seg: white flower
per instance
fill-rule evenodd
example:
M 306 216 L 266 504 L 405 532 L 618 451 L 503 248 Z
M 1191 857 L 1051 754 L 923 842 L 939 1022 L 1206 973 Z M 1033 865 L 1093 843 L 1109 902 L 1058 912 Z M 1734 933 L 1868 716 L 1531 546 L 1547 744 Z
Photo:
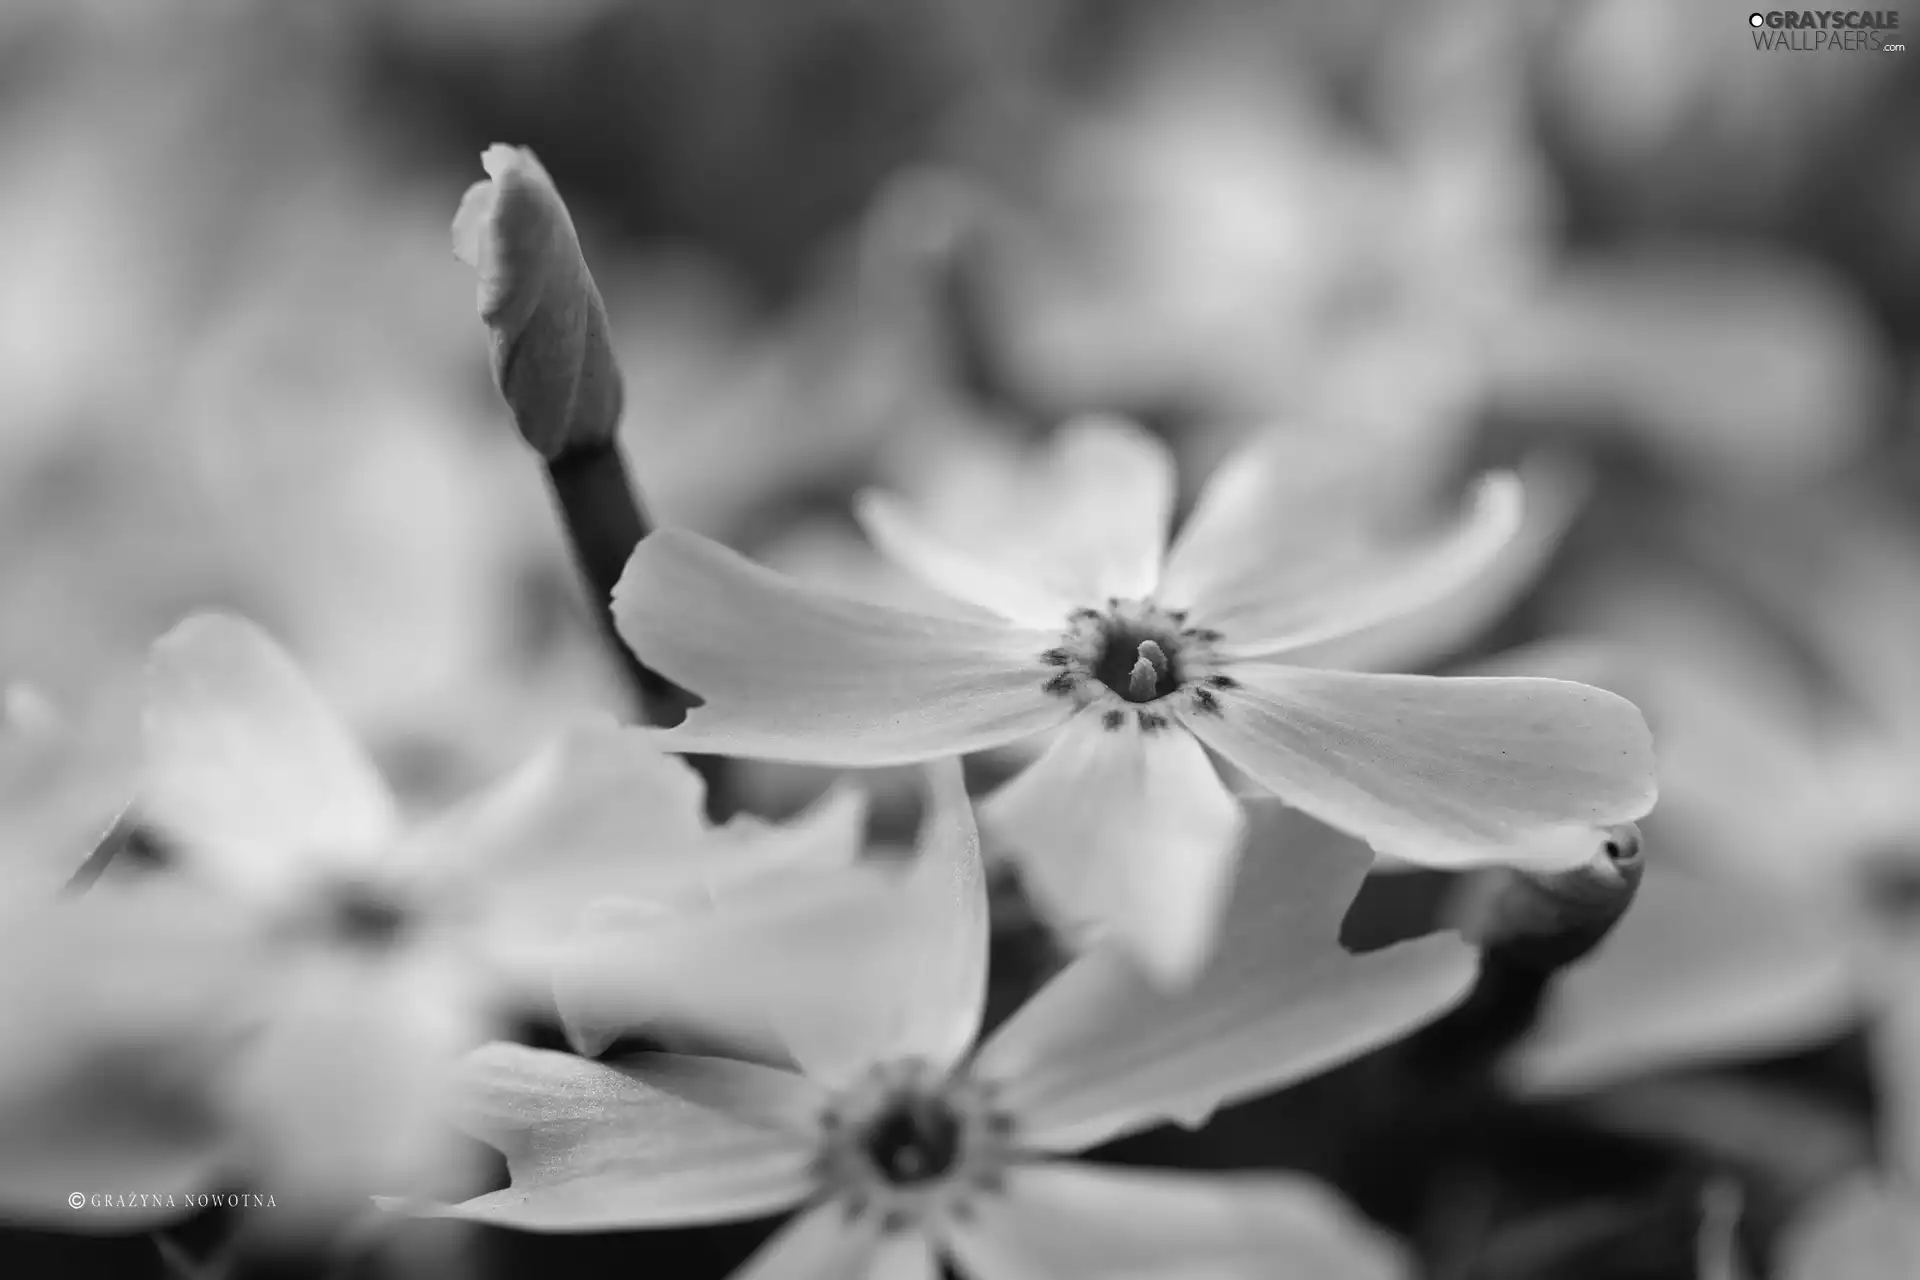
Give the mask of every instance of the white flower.
M 620 631 L 642 660 L 706 700 L 661 739 L 673 748 L 857 767 L 899 764 L 982 750 L 1060 728 L 1046 754 L 989 801 L 984 820 L 1025 856 L 1029 881 L 1056 913 L 1106 925 L 1164 980 L 1190 976 L 1205 959 L 1242 833 L 1242 810 L 1208 762 L 1209 748 L 1290 804 L 1387 852 L 1446 868 L 1500 860 L 1567 866 L 1588 854 L 1591 827 L 1635 819 L 1650 809 L 1655 793 L 1647 728 L 1630 702 L 1591 687 L 1540 679 L 1456 679 L 1311 670 L 1287 663 L 1291 654 L 1424 604 L 1478 572 L 1514 529 L 1519 495 L 1511 476 L 1485 480 L 1460 526 L 1429 546 L 1384 546 L 1340 509 L 1352 486 L 1326 474 L 1327 465 L 1264 440 L 1216 474 L 1169 552 L 1174 475 L 1163 445 L 1125 424 L 1101 421 L 1071 425 L 1058 438 L 1051 500 L 996 538 L 965 549 L 942 544 L 885 494 L 864 494 L 857 513 L 880 548 L 958 600 L 942 614 L 892 609 L 807 588 L 695 536 L 663 530 L 638 547 L 613 600 Z M 1332 466 L 1363 465 L 1336 449 Z
M 493 1036 L 516 1000 L 546 1000 L 549 964 L 594 897 L 673 897 L 778 868 L 844 860 L 858 851 L 865 806 L 844 792 L 789 829 L 748 822 L 715 830 L 706 825 L 699 776 L 633 731 L 598 725 L 566 736 L 496 787 L 426 824 L 407 825 L 381 776 L 284 653 L 258 629 L 234 618 L 196 617 L 157 642 L 149 664 L 144 717 L 145 757 L 137 809 L 177 862 L 169 895 L 223 906 L 243 938 L 228 954 L 235 993 L 222 1017 L 243 1023 L 210 1091 L 227 1121 L 205 1169 L 257 1178 L 288 1204 L 276 1221 L 322 1219 L 361 1205 L 374 1190 L 410 1191 L 448 1169 L 458 1149 L 445 1119 L 446 1087 L 462 1053 Z M 93 974 L 111 958 L 175 965 L 166 941 L 66 953 L 49 937 L 50 961 Z M 124 1115 L 69 1114 L 45 1120 L 47 1129 L 112 1150 L 116 1126 L 139 1137 Z M 0 1070 L 0 1100 L 13 1082 Z
M 710 922 L 707 959 L 689 958 L 682 979 L 693 987 L 758 988 L 799 1070 L 707 1057 L 650 1053 L 617 1065 L 502 1043 L 471 1056 L 465 1125 L 507 1153 L 512 1185 L 461 1204 L 416 1209 L 535 1230 L 605 1230 L 725 1221 L 798 1207 L 799 1213 L 740 1274 L 758 1279 L 933 1277 L 942 1255 L 975 1280 L 1049 1275 L 1264 1275 L 1278 1256 L 1314 1277 L 1393 1275 L 1391 1260 L 1314 1185 L 1295 1177 L 1179 1174 L 1104 1168 L 1058 1158 L 1171 1118 L 1197 1124 L 1217 1106 L 1279 1087 L 1394 1038 L 1453 1004 L 1474 981 L 1475 955 L 1457 936 L 1431 936 L 1358 957 L 1343 951 L 1334 935 L 1369 861 L 1351 843 L 1306 837 L 1308 824 L 1267 803 L 1261 813 L 1300 840 L 1296 858 L 1251 864 L 1230 907 L 1217 957 L 1185 993 L 1165 992 L 1113 947 L 1087 952 L 979 1045 L 988 920 L 978 846 L 956 764 L 934 766 L 935 803 L 913 865 L 901 872 L 855 866 L 803 908 L 723 910 Z

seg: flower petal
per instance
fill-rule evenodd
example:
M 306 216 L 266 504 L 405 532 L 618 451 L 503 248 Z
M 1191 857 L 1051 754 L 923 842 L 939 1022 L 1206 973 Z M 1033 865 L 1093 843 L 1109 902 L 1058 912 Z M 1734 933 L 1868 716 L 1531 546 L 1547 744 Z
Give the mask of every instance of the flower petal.
M 1352 670 L 1403 671 L 1428 669 L 1441 657 L 1461 651 L 1511 613 L 1519 600 L 1530 592 L 1554 556 L 1593 489 L 1593 478 L 1584 462 L 1543 452 L 1522 462 L 1519 474 L 1525 490 L 1520 530 L 1470 579 L 1457 580 L 1455 589 L 1439 597 L 1411 601 L 1388 617 L 1335 639 L 1290 650 L 1289 660 L 1307 666 Z M 1539 670 L 1525 674 L 1556 674 Z
M 124 1230 L 144 1222 L 184 1216 L 180 1207 L 98 1206 L 76 1214 L 66 1200 L 72 1191 L 206 1190 L 231 1170 L 232 1130 L 227 1109 L 226 1070 L 265 1006 L 253 939 L 223 901 L 178 895 L 176 885 L 142 885 L 122 891 L 102 883 L 85 896 L 27 910 L 6 910 L 0 921 L 0 1143 L 0 1211 L 10 1222 L 52 1225 L 63 1231 Z
M 496 1042 L 469 1056 L 461 1100 L 463 1127 L 506 1153 L 512 1185 L 457 1205 L 414 1208 L 418 1213 L 465 1218 L 534 1230 L 611 1230 L 718 1222 L 767 1214 L 800 1202 L 811 1188 L 811 1150 L 787 1134 L 687 1102 L 611 1066 L 559 1053 Z
M 417 1195 L 466 1172 L 467 1150 L 452 1127 L 446 1104 L 462 1057 L 493 1030 L 472 975 L 429 951 L 401 955 L 317 954 L 294 967 L 276 989 L 274 1017 L 237 1065 L 230 1099 L 246 1127 L 246 1157 L 259 1186 L 287 1197 L 288 1206 L 271 1225 L 278 1232 L 322 1236 L 363 1211 L 370 1195 Z
M 1058 487 L 1051 490 L 1032 555 L 1060 568 L 1048 576 L 1084 603 L 1095 604 L 1109 597 L 1131 599 L 1149 596 L 1157 586 L 1167 545 L 1175 493 L 1175 473 L 1171 453 L 1159 438 L 1132 423 L 1113 418 L 1086 417 L 1065 424 L 1056 437 L 1051 461 Z
M 1171 453 L 1159 438 L 1132 423 L 1108 417 L 1085 417 L 1063 425 L 1048 449 L 1013 480 L 1023 498 L 1012 516 L 989 531 L 924 528 L 901 504 L 880 494 L 863 494 L 855 513 L 879 551 L 932 586 L 960 599 L 1030 625 L 1058 628 L 1074 607 L 1099 605 L 1110 598 L 1138 599 L 1152 593 L 1158 580 L 1175 498 L 1175 473 Z M 966 537 L 965 551 L 952 544 L 955 535 Z
M 146 761 L 140 804 L 142 815 L 228 884 L 242 891 L 273 892 L 308 859 L 355 861 L 374 855 L 398 830 L 392 796 L 362 750 L 280 647 L 255 625 L 233 617 L 203 615 L 184 622 L 155 643 L 148 665 L 144 725 Z
M 1025 626 L 1060 629 L 1078 601 L 978 556 L 955 548 L 921 524 L 901 500 L 882 491 L 867 490 L 855 497 L 854 516 L 875 548 L 896 564 L 944 594 Z
M 800 1141 L 810 1142 L 817 1136 L 819 1115 L 829 1096 L 816 1083 L 795 1072 L 734 1059 L 671 1053 L 643 1053 L 621 1060 L 616 1067 L 641 1082 L 697 1105 L 750 1123 L 791 1133 Z
M 1539 1021 L 1509 1065 L 1518 1087 L 1531 1094 L 1566 1095 L 1590 1090 L 1631 1076 L 1813 1044 L 1845 1027 L 1858 1013 L 1848 938 L 1833 922 L 1796 901 L 1724 878 L 1704 879 L 1657 863 L 1647 868 L 1635 901 L 1594 956 L 1565 972 L 1554 984 Z
M 1065 1162 L 1019 1166 L 1006 1173 L 1004 1194 L 978 1197 L 972 1214 L 949 1227 L 952 1249 L 975 1280 L 1024 1280 L 1028 1277 L 1081 1276 L 1124 1277 L 1133 1280 L 1266 1280 L 1284 1258 L 1284 1273 L 1322 1280 L 1390 1280 L 1410 1274 L 1404 1257 L 1383 1232 L 1370 1226 L 1326 1189 L 1307 1178 L 1281 1175 L 1213 1175 L 1132 1170 Z
M 1050 916 L 1103 929 L 1160 980 L 1174 986 L 1190 979 L 1207 957 L 1237 860 L 1244 826 L 1241 811 L 1196 740 L 1161 715 L 1158 729 L 1147 732 L 1129 706 L 1112 728 L 1097 706 L 1073 718 L 1035 763 L 998 791 L 982 810 L 987 825 L 1021 855 L 1026 880 Z
M 831 1200 L 800 1213 L 769 1238 L 729 1280 L 857 1280 L 866 1274 L 879 1246 L 877 1220 L 871 1215 L 851 1217 L 841 1203 Z
M 1226 633 L 1220 652 L 1230 657 L 1255 658 L 1280 655 L 1336 640 L 1430 607 L 1458 593 L 1491 570 L 1522 525 L 1522 487 L 1516 476 L 1504 473 L 1485 477 L 1471 494 L 1467 510 L 1451 529 L 1427 542 L 1408 548 L 1383 547 L 1346 565 L 1340 579 L 1297 594 L 1278 593 L 1217 606 L 1204 595 L 1191 606 L 1192 621 Z
M 1857 1178 L 1828 1193 L 1793 1221 L 1779 1247 L 1781 1260 L 1777 1273 L 1787 1280 L 1909 1280 L 1920 1266 L 1920 1208 L 1910 1190 Z
M 657 735 L 672 750 L 695 750 L 856 767 L 902 764 L 979 750 L 1030 736 L 1065 720 L 1070 706 L 1042 691 L 1053 672 L 1040 658 L 1058 639 L 1058 633 L 904 612 L 815 590 L 759 567 L 714 542 L 673 530 L 661 530 L 639 544 L 613 597 L 620 634 L 645 663 L 706 699 L 680 726 Z
M 490 942 L 519 969 L 537 969 L 543 983 L 557 946 L 578 923 L 586 904 L 601 897 L 654 901 L 701 900 L 715 885 L 789 869 L 847 865 L 862 849 L 866 808 L 864 793 L 839 787 L 793 823 L 774 824 L 746 818 L 716 830 L 705 819 L 703 781 L 684 761 L 661 751 L 653 735 L 609 723 L 568 733 L 503 781 L 409 838 L 408 852 L 424 872 L 473 882 L 480 889 Z
M 1164 992 L 1111 947 L 1083 955 L 1016 1013 L 984 1046 L 977 1060 L 982 1075 L 1000 1082 L 1005 1102 L 1022 1119 L 1021 1140 L 1047 1150 L 1074 1150 L 1172 1118 L 1196 1120 L 1218 1105 L 1270 1090 L 1386 1042 L 1444 1011 L 1470 988 L 1478 965 L 1474 951 L 1454 935 L 1434 935 L 1362 955 L 1348 954 L 1336 938 L 1341 921 L 1371 861 L 1360 845 L 1268 800 L 1249 808 L 1254 823 L 1213 959 L 1184 993 Z
M 1458 678 L 1344 673 L 1241 662 L 1230 668 L 1237 687 L 1218 690 L 1219 715 L 1185 710 L 1180 717 L 1204 742 L 1290 804 L 1367 841 L 1377 850 L 1426 865 L 1457 867 L 1500 861 L 1564 867 L 1586 855 L 1590 827 L 1633 820 L 1651 809 L 1656 794 L 1651 736 L 1634 704 L 1605 691 L 1564 681 L 1523 678 Z
M 1215 468 L 1170 550 L 1155 598 L 1168 607 L 1193 609 L 1203 604 L 1215 618 L 1229 621 L 1270 601 L 1301 596 L 1351 577 L 1350 568 L 1379 554 L 1378 512 L 1406 505 L 1404 485 L 1383 479 L 1377 440 L 1357 449 L 1353 440 L 1332 432 L 1276 429 L 1262 432 Z
M 934 796 L 913 863 L 905 868 L 866 863 L 835 872 L 783 877 L 773 883 L 742 882 L 716 894 L 712 910 L 630 914 L 605 926 L 564 968 L 559 987 L 572 1016 L 605 1027 L 624 1017 L 629 1027 L 660 1018 L 736 1045 L 759 1049 L 773 1039 L 812 1075 L 830 1083 L 850 1078 L 877 1062 L 909 1055 L 950 1063 L 969 1049 L 977 1032 L 984 993 L 987 933 L 986 897 L 976 832 L 956 761 L 930 767 Z

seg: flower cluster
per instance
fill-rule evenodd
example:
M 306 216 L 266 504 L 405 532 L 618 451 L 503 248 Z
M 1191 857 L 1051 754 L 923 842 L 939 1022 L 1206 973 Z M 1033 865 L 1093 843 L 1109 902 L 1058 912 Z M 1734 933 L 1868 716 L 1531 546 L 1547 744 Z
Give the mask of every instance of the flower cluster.
M 1633 703 L 1590 685 L 1540 677 L 1373 674 L 1303 665 L 1318 647 L 1445 600 L 1483 575 L 1520 526 L 1523 486 L 1510 474 L 1485 477 L 1446 526 L 1391 534 L 1347 507 L 1351 485 L 1267 435 L 1215 471 L 1181 525 L 1171 455 L 1141 427 L 1093 418 L 1068 424 L 1033 462 L 1047 500 L 984 536 L 957 541 L 889 494 L 862 494 L 855 514 L 876 547 L 942 595 L 923 609 L 836 594 L 781 576 L 689 531 L 643 528 L 606 605 L 656 711 L 669 681 L 698 704 L 673 728 L 584 724 L 478 795 L 436 815 L 408 815 L 370 758 L 273 639 L 232 616 L 192 617 L 154 645 L 141 696 L 140 758 L 129 809 L 102 852 L 138 841 L 159 869 L 117 866 L 80 894 L 10 891 L 0 957 L 0 1078 L 0 1202 L 13 1217 L 61 1219 L 61 1188 L 146 1180 L 179 1191 L 270 1187 L 284 1222 L 325 1231 L 367 1207 L 545 1231 L 640 1229 L 795 1212 L 742 1275 L 931 1280 L 945 1261 L 971 1277 L 1247 1275 L 1394 1276 L 1396 1248 L 1303 1175 L 1149 1172 L 1066 1158 L 1163 1123 L 1186 1125 L 1407 1036 L 1462 1001 L 1477 978 L 1476 948 L 1446 932 L 1355 954 L 1339 930 L 1376 852 L 1429 867 L 1563 872 L 1619 851 L 1606 831 L 1645 815 L 1655 799 L 1650 735 Z M 479 268 L 496 380 L 565 502 L 603 499 L 621 396 L 601 304 L 563 203 L 530 153 L 496 147 L 456 223 L 462 255 Z M 852 779 L 788 822 L 709 820 L 702 777 L 677 752 L 864 768 L 918 765 L 927 790 L 915 849 L 867 849 L 867 795 Z M 984 845 L 1008 855 L 1043 916 L 1076 954 L 995 1028 L 985 1021 L 990 920 Z M 1030 740 L 1039 755 L 974 808 L 960 759 Z M 504 1152 L 510 1184 L 474 1196 L 459 1129 Z M 576 1053 L 512 1042 L 521 1019 L 561 1019 Z M 117 1223 L 166 1215 L 135 1195 L 114 1200 Z M 573 529 L 590 580 L 605 539 Z M 665 1049 L 606 1057 L 636 1033 Z

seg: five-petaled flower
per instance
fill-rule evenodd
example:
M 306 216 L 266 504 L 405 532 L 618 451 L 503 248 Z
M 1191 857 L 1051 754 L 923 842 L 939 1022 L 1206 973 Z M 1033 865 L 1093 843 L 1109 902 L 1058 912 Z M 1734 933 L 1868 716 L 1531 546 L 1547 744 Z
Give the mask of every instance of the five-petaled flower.
M 217 1124 L 184 1124 L 173 1095 L 151 1089 L 109 1107 L 29 1117 L 50 1148 L 96 1152 L 101 1175 L 137 1168 L 191 1169 L 195 1180 L 251 1175 L 289 1199 L 275 1225 L 323 1221 L 360 1208 L 374 1191 L 409 1191 L 442 1176 L 460 1148 L 445 1118 L 445 1088 L 463 1053 L 490 1038 L 517 1001 L 548 1002 L 551 966 L 590 903 L 603 895 L 660 903 L 704 896 L 732 880 L 814 865 L 857 848 L 866 808 L 857 793 L 841 791 L 796 823 L 707 825 L 699 776 L 631 730 L 593 724 L 566 735 L 496 786 L 424 824 L 407 824 L 375 767 L 282 650 L 259 629 L 237 619 L 207 615 L 184 622 L 154 646 L 144 708 L 144 767 L 135 810 L 173 858 L 167 894 L 132 901 L 162 914 L 225 906 L 222 1032 L 232 1023 L 214 1083 L 200 1082 L 222 1114 Z M 60 955 L 58 938 L 100 914 L 50 908 L 38 922 L 40 963 L 56 965 L 77 984 L 120 963 L 181 969 L 175 940 L 101 948 L 98 930 L 79 930 L 82 950 Z M 6 1107 L 20 1054 L 0 1064 L 0 1132 L 12 1132 Z M 172 1124 L 136 1115 L 142 1105 L 171 1109 Z M 0 989 L 0 1026 L 9 1026 L 16 1007 Z M 75 1038 L 118 1034 L 104 1025 Z
M 1260 837 L 1293 839 L 1297 858 L 1254 860 L 1241 878 L 1215 958 L 1188 990 L 1174 994 L 1145 979 L 1127 955 L 1108 946 L 1086 952 L 978 1046 L 987 963 L 987 906 L 976 833 L 956 763 L 931 766 L 934 800 L 914 862 L 899 871 L 856 863 L 773 930 L 758 910 L 719 911 L 704 931 L 708 955 L 682 954 L 686 984 L 758 985 L 798 1070 L 720 1058 L 652 1053 L 614 1064 L 515 1045 L 493 1044 L 470 1057 L 463 1124 L 507 1153 L 512 1185 L 457 1205 L 393 1206 L 537 1230 L 608 1230 L 716 1222 L 800 1208 L 741 1275 L 928 1280 L 944 1255 L 974 1280 L 1063 1275 L 1266 1275 L 1278 1256 L 1305 1274 L 1334 1277 L 1393 1275 L 1392 1258 L 1311 1182 L 1279 1175 L 1208 1175 L 1105 1168 L 1058 1158 L 1170 1119 L 1197 1124 L 1219 1105 L 1273 1089 L 1396 1038 L 1452 1005 L 1474 981 L 1476 955 L 1457 935 L 1433 935 L 1360 956 L 1343 951 L 1335 934 L 1370 861 L 1362 848 L 1267 801 L 1257 802 Z
M 1571 866 L 1591 853 L 1593 827 L 1641 817 L 1655 800 L 1651 740 L 1637 708 L 1612 693 L 1560 680 L 1365 674 L 1291 666 L 1289 656 L 1429 602 L 1476 574 L 1514 531 L 1521 497 L 1512 476 L 1487 477 L 1456 527 L 1427 543 L 1388 545 L 1343 506 L 1355 492 L 1272 437 L 1260 440 L 1214 475 L 1172 549 L 1173 463 L 1158 439 L 1118 421 L 1069 424 L 1047 461 L 1057 481 L 1055 501 L 990 545 L 950 546 L 886 494 L 863 494 L 856 513 L 878 548 L 956 599 L 945 616 L 897 609 L 812 590 L 693 535 L 664 530 L 639 545 L 612 602 L 621 634 L 642 660 L 705 700 L 663 738 L 672 748 L 855 767 L 895 765 L 981 750 L 1058 729 L 1044 756 L 989 800 L 982 820 L 1024 857 L 1029 883 L 1056 915 L 1109 928 L 1165 981 L 1188 978 L 1206 958 L 1243 833 L 1242 808 L 1209 763 L 1207 747 L 1285 801 L 1385 852 L 1444 868 L 1494 861 Z

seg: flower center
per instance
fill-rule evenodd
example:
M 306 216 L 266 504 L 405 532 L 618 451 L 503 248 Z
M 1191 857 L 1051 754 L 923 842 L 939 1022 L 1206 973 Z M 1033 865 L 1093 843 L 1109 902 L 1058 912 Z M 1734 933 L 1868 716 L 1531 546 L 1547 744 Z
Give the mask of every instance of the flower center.
M 354 880 L 331 886 L 322 909 L 322 929 L 339 945 L 358 950 L 384 950 L 397 944 L 409 930 L 415 915 L 406 904 L 365 882 Z
M 874 1120 L 863 1136 L 864 1152 L 880 1175 L 895 1185 L 908 1186 L 944 1177 L 960 1160 L 963 1136 L 961 1122 L 943 1098 L 927 1096 L 899 1097 Z
M 1123 698 L 1136 703 L 1152 702 L 1175 691 L 1180 685 L 1178 670 L 1167 652 L 1170 647 L 1177 656 L 1179 646 L 1173 636 L 1153 634 L 1125 621 L 1112 620 L 1106 628 L 1101 653 L 1094 665 L 1094 676 Z
M 816 1171 L 826 1189 L 841 1200 L 851 1217 L 872 1216 L 885 1231 L 898 1229 L 951 1212 L 964 1213 L 973 1199 L 999 1190 L 1003 1170 L 1014 1155 L 1011 1121 L 995 1104 L 991 1088 L 962 1074 L 940 1072 L 918 1059 L 879 1064 L 835 1097 L 821 1118 L 821 1145 Z
M 1039 655 L 1041 662 L 1054 669 L 1043 686 L 1046 693 L 1070 699 L 1081 708 L 1104 704 L 1100 714 L 1108 729 L 1118 729 L 1135 720 L 1145 732 L 1170 726 L 1169 709 L 1217 716 L 1223 712 L 1216 690 L 1235 688 L 1235 681 L 1221 670 L 1217 647 L 1223 638 L 1218 631 L 1189 625 L 1185 611 L 1166 609 L 1149 600 L 1111 599 L 1104 610 L 1082 609 L 1073 612 L 1059 644 Z M 1178 707 L 1147 705 L 1178 698 Z

